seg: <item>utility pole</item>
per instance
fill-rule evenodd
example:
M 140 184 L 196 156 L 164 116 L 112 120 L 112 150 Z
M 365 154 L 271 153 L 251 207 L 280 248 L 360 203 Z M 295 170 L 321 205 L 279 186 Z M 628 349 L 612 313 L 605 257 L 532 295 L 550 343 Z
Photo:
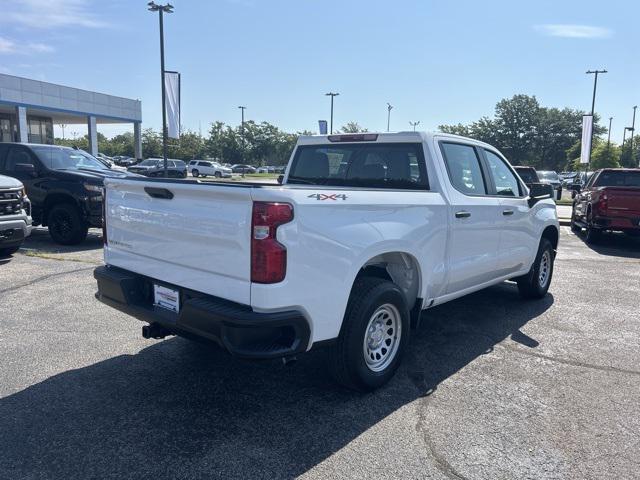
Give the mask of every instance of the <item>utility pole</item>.
M 637 106 L 633 106 L 633 117 L 631 130 L 630 145 L 630 163 L 633 159 L 633 143 L 635 131 L 635 122 L 636 112 Z
M 414 133 L 416 130 L 416 126 L 420 124 L 420 121 L 412 122 L 410 121 L 409 123 L 413 128 Z
M 164 172 L 164 176 L 168 177 L 167 144 L 166 106 L 165 72 L 164 47 L 163 14 L 166 13 L 173 13 L 173 6 L 168 3 L 165 5 L 159 5 L 152 1 L 148 2 L 148 10 L 154 12 L 159 12 L 160 47 L 161 67 L 161 81 L 162 103 L 162 128 L 163 150 Z
M 602 70 L 588 70 L 585 74 L 594 74 L 594 84 L 592 102 L 591 112 L 592 120 L 592 125 L 590 146 L 589 157 L 589 163 L 585 167 L 587 172 L 591 161 L 591 155 L 593 148 L 593 129 L 594 131 L 593 125 L 595 109 L 595 102 L 596 96 L 598 75 L 602 73 L 609 73 L 604 69 Z
M 246 108 L 246 106 L 238 106 L 238 107 L 241 111 L 241 137 L 242 143 L 243 161 L 245 161 L 245 142 L 244 125 L 245 121 L 244 120 L 244 112 Z
M 609 150 L 610 144 L 611 131 L 612 121 L 613 117 L 610 117 L 609 120 L 608 136 L 607 145 L 607 150 Z
M 324 95 L 332 97 L 331 98 L 331 102 L 330 121 L 330 134 L 334 133 L 333 132 L 333 120 L 334 102 L 334 98 L 335 96 L 339 96 L 339 93 L 329 92 Z
M 390 103 L 387 102 L 387 109 L 388 113 L 387 124 L 387 132 L 391 131 L 390 130 L 390 113 L 393 107 Z

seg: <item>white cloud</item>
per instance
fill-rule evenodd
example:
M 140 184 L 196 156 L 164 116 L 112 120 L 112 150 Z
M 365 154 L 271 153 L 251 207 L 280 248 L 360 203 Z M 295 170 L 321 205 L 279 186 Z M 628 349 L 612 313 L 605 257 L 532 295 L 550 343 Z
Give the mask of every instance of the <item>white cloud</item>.
M 51 29 L 70 26 L 76 27 L 99 28 L 109 25 L 99 18 L 92 12 L 86 0 L 7 0 L 4 6 L 0 21 L 34 28 Z
M 29 54 L 50 53 L 56 50 L 52 46 L 41 43 L 22 43 L 14 41 L 5 37 L 0 37 L 0 54 Z
M 6 38 L 0 37 L 0 54 L 5 53 L 13 53 L 15 50 L 15 46 L 14 42 Z
M 601 27 L 587 25 L 567 24 L 545 24 L 541 25 L 536 25 L 534 28 L 542 34 L 550 36 L 570 38 L 605 38 L 610 37 L 613 33 L 613 31 L 609 29 Z

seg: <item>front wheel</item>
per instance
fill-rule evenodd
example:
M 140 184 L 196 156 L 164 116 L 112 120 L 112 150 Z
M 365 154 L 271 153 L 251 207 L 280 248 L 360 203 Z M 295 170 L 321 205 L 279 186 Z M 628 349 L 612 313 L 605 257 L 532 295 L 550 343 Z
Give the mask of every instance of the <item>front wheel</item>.
M 62 204 L 54 205 L 51 209 L 48 215 L 48 228 L 50 235 L 55 242 L 64 245 L 74 245 L 80 243 L 86 239 L 88 232 L 88 226 L 82 219 L 78 210 L 74 205 L 64 203 Z
M 570 227 L 571 231 L 575 233 L 579 233 L 581 231 L 581 227 L 575 223 L 575 206 L 572 210 L 571 218 L 570 223 Z
M 551 243 L 548 239 L 542 237 L 537 254 L 533 264 L 529 272 L 525 275 L 517 279 L 517 283 L 520 295 L 524 298 L 533 299 L 543 298 L 546 294 L 549 288 L 551 282 L 555 257 L 555 252 Z
M 214 174 L 215 177 L 217 178 L 221 178 L 222 176 L 221 172 L 217 171 Z
M 192 170 L 192 176 L 194 177 L 198 177 L 199 175 L 199 171 L 197 169 L 193 169 L 195 170 Z
M 338 382 L 349 388 L 361 391 L 370 391 L 382 386 L 392 378 L 399 365 L 409 337 L 409 312 L 404 295 L 397 285 L 384 279 L 369 277 L 363 277 L 355 281 L 350 297 L 340 334 L 331 351 L 330 365 L 333 374 Z

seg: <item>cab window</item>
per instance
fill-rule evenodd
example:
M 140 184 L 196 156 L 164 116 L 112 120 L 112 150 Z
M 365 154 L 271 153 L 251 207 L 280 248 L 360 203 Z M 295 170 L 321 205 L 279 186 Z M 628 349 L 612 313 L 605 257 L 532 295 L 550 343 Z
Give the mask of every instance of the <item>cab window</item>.
M 441 148 L 450 180 L 455 189 L 466 195 L 486 195 L 487 191 L 479 159 L 475 148 L 470 145 L 445 142 L 441 142 Z
M 486 157 L 490 174 L 495 186 L 496 194 L 500 196 L 515 197 L 521 196 L 521 191 L 520 184 L 515 175 L 508 166 L 504 160 L 490 150 L 484 149 L 484 153 Z

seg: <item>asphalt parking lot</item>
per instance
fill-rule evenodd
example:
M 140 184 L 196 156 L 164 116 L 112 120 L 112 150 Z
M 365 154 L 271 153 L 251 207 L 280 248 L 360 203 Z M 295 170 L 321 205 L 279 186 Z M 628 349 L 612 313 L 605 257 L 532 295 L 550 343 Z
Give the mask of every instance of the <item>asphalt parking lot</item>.
M 338 389 L 325 371 L 325 351 L 311 351 L 286 368 L 278 361 L 254 363 L 236 360 L 211 347 L 178 338 L 142 340 L 140 323 L 95 301 L 92 269 L 101 262 L 101 237 L 96 230 L 80 248 L 59 248 L 51 243 L 45 230 L 37 229 L 18 255 L 0 260 L 0 477 L 8 479 L 165 478 L 469 478 L 639 478 L 640 464 L 640 241 L 617 235 L 599 247 L 590 247 L 563 226 L 551 293 L 542 301 L 522 302 L 513 284 L 506 283 L 427 311 L 398 374 L 388 386 L 372 394 L 357 394 Z

